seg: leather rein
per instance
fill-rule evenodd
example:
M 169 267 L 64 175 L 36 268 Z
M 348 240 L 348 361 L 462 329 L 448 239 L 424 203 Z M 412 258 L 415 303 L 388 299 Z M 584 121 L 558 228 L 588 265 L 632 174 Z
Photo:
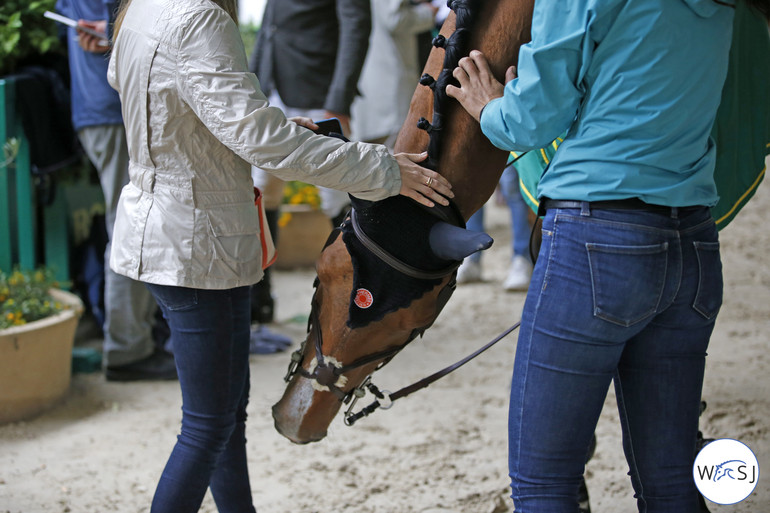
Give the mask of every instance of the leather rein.
M 341 402 L 349 405 L 344 415 L 344 423 L 350 427 L 359 419 L 369 415 L 379 408 L 389 409 L 394 401 L 425 388 L 442 377 L 452 372 L 488 349 L 520 326 L 520 320 L 479 349 L 457 362 L 394 393 L 378 389 L 371 381 L 371 374 L 358 386 L 347 392 L 342 389 L 346 380 L 343 375 L 347 372 L 377 361 L 381 361 L 374 371 L 385 365 L 412 340 L 418 335 L 422 334 L 427 327 L 415 330 L 405 343 L 397 347 L 381 351 L 364 356 L 347 365 L 343 365 L 332 358 L 323 356 L 323 336 L 318 312 L 319 307 L 315 292 L 311 302 L 311 310 L 308 322 L 308 333 L 312 332 L 315 337 L 315 366 L 308 372 L 302 365 L 306 339 L 298 350 L 292 353 L 290 363 L 283 381 L 289 382 L 295 374 L 316 381 L 319 390 L 332 392 Z M 432 279 L 443 278 L 456 271 L 461 262 L 456 263 L 444 269 L 436 271 L 427 271 L 416 268 L 396 258 L 368 237 L 358 222 L 354 208 L 350 213 L 350 220 L 356 237 L 365 247 L 390 267 L 411 277 L 419 279 Z M 366 395 L 366 389 L 377 398 L 371 404 L 356 413 L 352 411 L 357 401 Z M 454 291 L 455 282 L 451 279 L 440 295 L 449 288 L 449 294 Z M 438 216 L 444 219 L 452 216 L 440 210 Z M 318 277 L 314 284 L 317 293 Z M 334 237 L 330 237 L 327 246 L 331 243 Z

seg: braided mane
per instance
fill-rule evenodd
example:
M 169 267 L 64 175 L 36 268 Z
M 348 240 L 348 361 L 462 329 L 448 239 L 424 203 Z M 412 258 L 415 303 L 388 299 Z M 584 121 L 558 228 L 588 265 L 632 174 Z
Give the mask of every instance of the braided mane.
M 431 88 L 434 96 L 432 123 L 423 117 L 418 120 L 417 127 L 429 133 L 428 158 L 422 165 L 436 171 L 441 147 L 440 133 L 443 128 L 445 118 L 444 109 L 449 99 L 446 93 L 446 86 L 450 84 L 458 85 L 452 74 L 460 59 L 468 54 L 469 50 L 470 31 L 483 4 L 483 0 L 448 0 L 447 4 L 456 14 L 456 27 L 454 32 L 448 39 L 441 35 L 436 36 L 432 42 L 434 47 L 443 48 L 445 52 L 442 69 L 437 79 L 426 73 L 420 79 L 420 84 Z

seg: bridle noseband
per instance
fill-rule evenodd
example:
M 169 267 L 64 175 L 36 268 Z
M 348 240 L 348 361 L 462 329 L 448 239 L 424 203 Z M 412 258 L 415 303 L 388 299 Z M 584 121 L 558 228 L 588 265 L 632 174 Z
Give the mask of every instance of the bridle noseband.
M 315 356 L 318 362 L 311 372 L 304 369 L 301 365 L 306 340 L 299 349 L 293 353 L 290 365 L 284 380 L 288 382 L 296 373 L 303 377 L 314 380 L 321 387 L 326 387 L 341 401 L 347 403 L 355 391 L 344 392 L 338 384 L 339 378 L 347 372 L 382 359 L 382 366 L 401 350 L 403 346 L 385 350 L 362 357 L 347 365 L 338 364 L 322 354 L 323 337 L 318 314 L 318 304 L 314 293 L 311 303 L 311 313 L 308 325 L 308 333 L 312 332 L 315 337 Z

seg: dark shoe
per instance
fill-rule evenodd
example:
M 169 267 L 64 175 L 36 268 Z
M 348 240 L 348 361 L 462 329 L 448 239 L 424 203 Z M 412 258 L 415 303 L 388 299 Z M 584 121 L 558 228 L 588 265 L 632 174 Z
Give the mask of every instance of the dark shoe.
M 264 326 L 260 326 L 251 331 L 249 350 L 250 354 L 270 354 L 284 351 L 290 347 L 292 341 L 289 337 L 276 333 Z
M 274 319 L 275 301 L 271 294 L 271 281 L 270 277 L 271 273 L 270 269 L 266 269 L 263 279 L 259 282 L 251 286 L 250 292 L 251 308 L 251 323 L 265 324 L 272 323 Z
M 105 376 L 108 381 L 139 381 L 174 380 L 178 378 L 173 356 L 164 351 L 157 351 L 145 359 L 125 365 L 117 366 L 110 366 L 105 369 Z
M 579 511 L 581 513 L 591 513 L 591 511 L 588 492 L 585 480 L 583 477 L 578 493 Z

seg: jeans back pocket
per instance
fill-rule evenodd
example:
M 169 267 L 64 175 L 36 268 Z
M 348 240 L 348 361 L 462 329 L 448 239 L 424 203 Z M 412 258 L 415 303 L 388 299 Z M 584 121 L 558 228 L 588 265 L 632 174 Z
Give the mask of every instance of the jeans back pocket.
M 627 327 L 639 322 L 655 313 L 662 297 L 666 276 L 668 242 L 658 244 L 634 246 L 587 243 L 586 247 L 588 254 L 592 284 L 594 316 L 615 324 Z
M 693 244 L 697 257 L 699 269 L 699 280 L 693 308 L 707 319 L 712 319 L 717 315 L 722 303 L 723 290 L 722 267 L 719 249 L 719 242 L 704 242 L 694 241 Z

